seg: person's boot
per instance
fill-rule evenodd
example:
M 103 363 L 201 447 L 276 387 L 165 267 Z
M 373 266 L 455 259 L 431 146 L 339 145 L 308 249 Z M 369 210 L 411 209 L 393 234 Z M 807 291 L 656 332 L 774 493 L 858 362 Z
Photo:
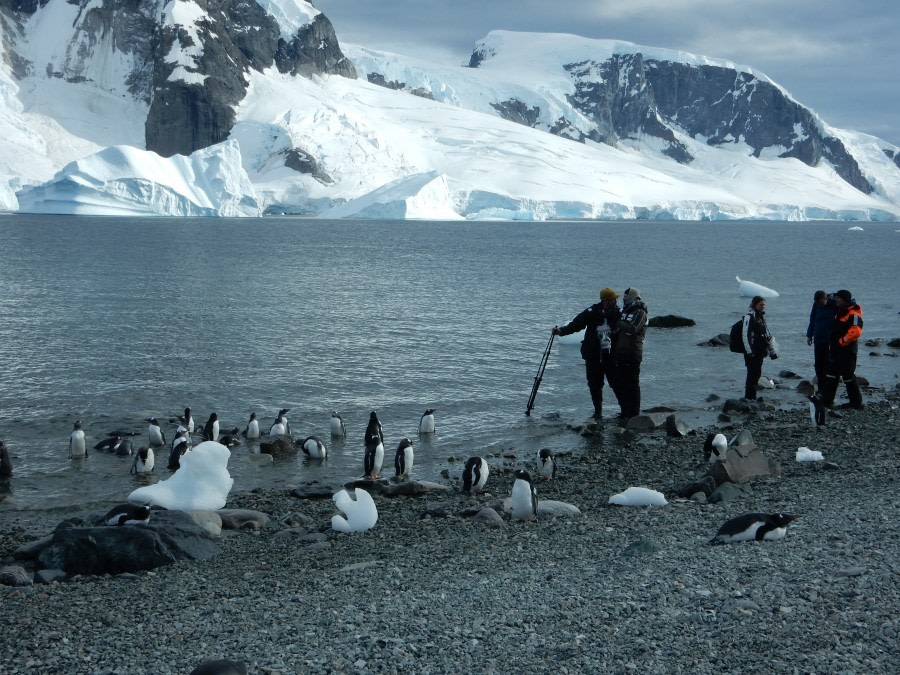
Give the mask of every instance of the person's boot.
M 838 378 L 835 376 L 827 376 L 821 386 L 821 395 L 822 405 L 827 408 L 832 408 L 837 390 L 838 384 Z
M 860 409 L 864 407 L 863 404 L 861 391 L 857 380 L 854 375 L 852 379 L 845 381 L 845 384 L 849 401 L 849 407 L 856 409 Z

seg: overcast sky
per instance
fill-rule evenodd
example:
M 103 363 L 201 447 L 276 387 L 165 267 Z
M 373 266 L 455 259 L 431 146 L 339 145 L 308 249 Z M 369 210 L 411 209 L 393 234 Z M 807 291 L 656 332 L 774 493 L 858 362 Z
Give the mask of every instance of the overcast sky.
M 763 72 L 833 126 L 866 132 L 900 146 L 900 5 L 897 0 L 657 0 L 331 0 L 312 1 L 333 22 L 339 41 L 449 63 L 466 63 L 475 43 L 492 30 L 569 33 L 591 38 L 623 40 L 643 45 L 676 49 L 732 61 Z

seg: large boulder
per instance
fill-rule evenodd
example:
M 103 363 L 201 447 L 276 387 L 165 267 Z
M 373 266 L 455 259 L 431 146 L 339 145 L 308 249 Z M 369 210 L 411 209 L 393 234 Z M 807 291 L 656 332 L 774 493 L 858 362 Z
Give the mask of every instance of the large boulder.
M 652 316 L 648 322 L 648 326 L 653 327 L 667 328 L 695 326 L 695 321 L 691 319 L 675 315 Z
M 726 453 L 724 461 L 717 461 L 711 464 L 707 474 L 715 480 L 718 486 L 728 482 L 738 484 L 764 477 L 775 477 L 780 475 L 780 466 L 777 460 L 768 458 L 755 444 L 743 444 L 729 447 Z
M 151 521 L 146 524 L 115 526 L 71 526 L 63 524 L 57 528 L 48 544 L 37 556 L 37 562 L 42 568 L 61 569 L 68 574 L 117 574 L 151 569 L 183 560 L 206 560 L 218 554 L 221 550 L 207 531 L 184 512 L 153 509 Z

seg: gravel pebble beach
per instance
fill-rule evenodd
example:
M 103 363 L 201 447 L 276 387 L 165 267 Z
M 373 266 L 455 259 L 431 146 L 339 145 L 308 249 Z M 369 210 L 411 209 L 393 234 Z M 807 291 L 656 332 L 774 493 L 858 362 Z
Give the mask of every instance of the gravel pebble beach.
M 331 500 L 299 500 L 286 491 L 231 494 L 227 507 L 265 511 L 272 521 L 260 531 L 225 531 L 219 542 L 224 552 L 207 561 L 178 563 L 143 573 L 73 579 L 21 588 L 1 587 L 0 673 L 188 673 L 208 657 L 244 662 L 249 673 L 595 673 L 900 672 L 900 503 L 897 486 L 900 451 L 897 392 L 862 409 L 832 412 L 826 428 L 814 428 L 805 409 L 770 411 L 750 416 L 735 428 L 749 429 L 757 446 L 781 464 L 781 477 L 753 481 L 737 499 L 713 504 L 676 498 L 678 488 L 702 476 L 704 431 L 675 441 L 658 432 L 628 441 L 610 429 L 589 437 L 586 452 L 558 453 L 559 479 L 536 482 L 539 497 L 574 504 L 582 515 L 484 525 L 469 516 L 481 505 L 496 506 L 510 494 L 514 465 L 534 466 L 534 457 L 494 459 L 486 493 L 471 498 L 458 490 L 410 498 L 374 496 L 380 515 L 374 530 L 342 535 L 324 527 L 336 511 Z M 754 511 L 800 513 L 783 540 L 711 546 L 707 543 L 727 518 Z M 11 564 L 13 551 L 36 538 L 12 510 L 0 512 L 0 559 Z M 663 491 L 670 504 L 659 507 L 609 506 L 609 497 L 631 485 Z M 823 453 L 825 462 L 796 462 L 795 453 L 802 445 Z M 578 429 L 562 429 L 576 448 L 583 445 Z

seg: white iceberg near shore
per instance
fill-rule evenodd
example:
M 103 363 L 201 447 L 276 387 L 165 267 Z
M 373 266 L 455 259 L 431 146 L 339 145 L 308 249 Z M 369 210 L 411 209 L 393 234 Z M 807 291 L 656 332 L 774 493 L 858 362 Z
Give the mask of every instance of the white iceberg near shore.
M 227 466 L 231 454 L 227 447 L 215 441 L 205 441 L 180 458 L 180 468 L 169 478 L 152 485 L 142 487 L 135 490 L 128 496 L 128 502 L 160 506 L 172 510 L 216 510 L 224 507 L 234 482 L 228 471 Z
M 738 276 L 735 277 L 739 285 L 739 294 L 743 297 L 749 297 L 760 296 L 767 299 L 775 298 L 779 297 L 779 292 L 764 286 L 747 280 L 743 280 Z
M 629 487 L 624 492 L 613 495 L 609 499 L 609 504 L 624 506 L 664 506 L 668 503 L 662 493 L 648 488 L 640 487 Z

